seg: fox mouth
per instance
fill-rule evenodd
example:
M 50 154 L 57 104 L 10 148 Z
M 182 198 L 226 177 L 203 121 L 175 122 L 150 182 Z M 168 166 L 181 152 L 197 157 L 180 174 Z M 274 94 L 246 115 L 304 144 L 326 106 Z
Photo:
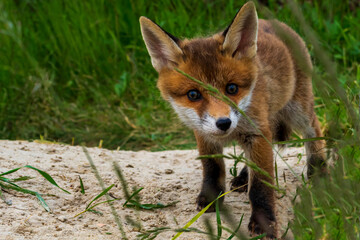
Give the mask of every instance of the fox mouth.
M 216 138 L 221 138 L 219 139 L 224 138 L 225 138 L 229 136 L 233 131 L 230 129 L 226 131 L 216 132 L 211 133 L 211 137 L 212 136 Z

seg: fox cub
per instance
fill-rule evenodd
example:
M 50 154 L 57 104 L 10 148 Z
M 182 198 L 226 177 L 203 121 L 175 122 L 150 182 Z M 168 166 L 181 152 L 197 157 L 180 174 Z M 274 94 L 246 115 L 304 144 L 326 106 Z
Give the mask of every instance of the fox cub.
M 287 139 L 293 130 L 299 131 L 306 138 L 322 137 L 320 126 L 313 108 L 313 98 L 311 78 L 312 64 L 304 42 L 290 27 L 278 21 L 259 20 L 253 2 L 248 2 L 242 7 L 226 30 L 222 32 L 206 38 L 188 39 L 181 40 L 168 33 L 146 17 L 140 17 L 141 32 L 152 61 L 153 66 L 159 74 L 158 85 L 163 98 L 169 102 L 184 123 L 193 129 L 197 142 L 200 155 L 222 154 L 224 143 L 233 140 L 237 140 L 244 150 L 247 158 L 268 173 L 269 177 L 245 166 L 239 175 L 232 180 L 232 188 L 242 187 L 237 190 L 243 192 L 248 191 L 252 209 L 252 213 L 248 227 L 251 233 L 266 233 L 268 238 L 275 238 L 277 234 L 275 211 L 275 197 L 274 190 L 263 182 L 273 183 L 274 173 L 274 163 L 272 147 L 267 140 L 283 141 Z M 203 179 L 200 193 L 197 199 L 198 209 L 202 209 L 220 194 L 225 192 L 225 168 L 223 159 L 219 158 L 202 159 Z M 308 176 L 312 175 L 317 168 L 325 169 L 325 160 L 323 152 L 324 144 L 322 140 L 306 142 Z M 252 124 L 236 109 L 211 95 L 200 85 L 179 73 L 176 68 L 205 83 L 214 86 L 231 99 L 252 121 L 256 127 Z

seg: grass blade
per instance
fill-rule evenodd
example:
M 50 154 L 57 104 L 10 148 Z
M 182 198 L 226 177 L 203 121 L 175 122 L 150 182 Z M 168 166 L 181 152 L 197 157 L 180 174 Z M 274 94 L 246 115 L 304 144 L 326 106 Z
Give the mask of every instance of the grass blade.
M 27 176 L 23 176 L 18 178 L 12 179 L 12 182 L 24 181 L 32 179 L 36 178 L 35 177 Z
M 141 190 L 143 190 L 143 187 L 142 187 L 137 190 L 127 199 L 123 205 L 123 207 L 136 208 L 138 208 L 148 210 L 165 208 L 171 206 L 172 206 L 179 202 L 180 201 L 176 201 L 169 204 L 165 205 L 161 203 L 153 204 L 142 204 L 137 201 L 132 199 L 134 197 L 138 195 Z
M 181 229 L 183 231 L 179 231 L 172 239 L 173 240 L 177 239 L 184 231 L 185 230 L 191 226 L 195 221 L 203 215 L 212 204 L 220 198 L 244 186 L 239 186 L 241 187 L 235 188 L 229 191 L 224 193 L 219 196 L 214 200 L 210 203 L 198 213 Z
M 45 201 L 38 192 L 37 192 L 23 188 L 20 187 L 16 185 L 4 184 L 0 183 L 0 187 L 8 189 L 11 189 L 20 192 L 33 195 L 37 197 L 41 204 L 45 209 L 45 210 L 49 212 L 51 211 L 49 207 L 48 206 Z
M 196 159 L 200 159 L 215 158 L 222 158 L 231 159 L 233 158 L 227 155 L 221 154 L 214 154 L 212 155 L 201 155 L 196 158 Z
M 216 236 L 213 231 L 213 227 L 211 223 L 210 224 L 210 219 L 207 217 L 206 217 L 203 222 L 204 222 L 204 224 L 206 228 L 206 234 L 209 240 L 217 240 Z
M 93 171 L 95 176 L 97 179 L 102 189 L 105 190 L 105 186 L 94 163 L 87 149 L 83 146 L 82 145 L 82 149 L 87 159 L 88 160 Z M 110 205 L 111 212 L 114 217 L 116 224 L 117 224 L 122 236 L 122 239 L 128 239 L 122 225 L 121 219 L 120 218 L 116 211 L 116 210 L 112 204 L 112 202 L 109 202 L 109 207 Z M 108 199 L 106 200 L 110 200 L 109 196 L 107 195 L 104 196 Z
M 279 184 L 278 173 L 278 169 L 277 162 L 275 159 L 274 163 L 275 161 L 275 176 L 276 184 L 277 188 L 280 188 Z
M 118 200 L 120 200 L 120 198 L 116 198 L 118 199 L 112 199 L 104 201 L 97 203 L 90 207 L 85 209 L 85 210 L 75 215 L 74 218 L 88 211 L 91 211 L 95 213 L 101 213 L 92 209 L 99 205 L 104 203 L 108 203 Z
M 0 185 L 2 188 L 15 190 L 23 193 L 30 194 L 35 196 L 36 192 L 34 191 L 19 187 L 20 186 L 7 184 L 0 183 Z
M 235 230 L 227 240 L 231 240 L 236 234 L 240 228 L 243 220 L 244 215 L 243 213 L 240 219 L 239 223 L 236 229 Z
M 119 180 L 121 182 L 123 191 L 126 199 L 129 199 L 130 197 L 129 191 L 128 188 L 127 183 L 118 164 L 115 162 L 113 162 L 113 166 Z
M 92 209 L 101 204 L 106 203 L 112 202 L 115 201 L 120 200 L 120 198 L 115 198 L 117 199 L 112 199 L 100 202 L 95 204 L 87 209 L 88 210 Z
M 114 184 L 111 185 L 107 188 L 104 190 L 93 199 L 86 207 L 87 210 L 91 204 L 98 199 L 104 195 L 113 187 L 114 187 Z
M 22 188 L 21 187 L 11 181 L 10 182 L 7 178 L 6 180 L 2 179 L 0 179 L 7 183 L 16 187 Z
M 275 144 L 286 144 L 301 143 L 314 141 L 323 140 L 331 140 L 335 141 L 337 140 L 332 138 L 326 137 L 316 137 L 314 138 L 298 139 L 294 140 L 282 141 L 272 143 Z
M 198 218 L 204 214 L 209 207 L 213 204 L 215 200 L 210 203 L 198 213 L 182 228 L 185 230 L 195 222 Z M 179 232 L 171 239 L 173 240 L 177 239 L 183 232 Z
M 264 233 L 262 234 L 257 236 L 250 239 L 248 240 L 254 240 L 261 239 L 266 236 L 266 233 Z
M 12 182 L 12 179 L 7 178 L 3 177 L 0 177 L 0 181 L 7 182 L 8 183 Z
M 124 208 L 130 200 L 135 196 L 142 190 L 143 190 L 143 187 L 140 188 L 133 193 L 125 202 L 123 205 Z
M 94 213 L 98 215 L 103 216 L 103 213 L 99 211 L 92 209 L 89 209 L 85 210 L 93 213 Z
M 79 175 L 80 186 L 81 188 L 81 192 L 84 196 L 85 192 L 85 191 L 82 179 Z
M 51 212 L 51 210 L 39 193 L 34 191 L 23 188 L 13 182 L 24 181 L 34 178 L 29 176 L 24 176 L 13 179 L 2 177 L 1 176 L 7 175 L 13 173 L 17 171 L 24 167 L 19 167 L 14 169 L 13 169 L 4 173 L 0 174 L 0 181 L 7 183 L 8 184 L 0 183 L 0 187 L 10 189 L 27 194 L 30 194 L 36 196 L 46 211 Z M 69 194 L 71 194 L 69 192 L 65 190 L 58 186 L 58 185 L 49 174 L 32 166 L 28 165 L 26 165 L 25 167 L 38 171 L 43 177 L 51 183 L 65 192 Z M 3 197 L 4 196 L 1 196 L 4 201 L 6 202 Z
M 49 174 L 32 166 L 28 165 L 24 166 L 24 167 L 32 169 L 37 171 L 47 180 L 52 184 L 60 189 L 65 192 L 69 194 L 71 194 L 71 193 L 64 189 L 59 186 Z
M 216 200 L 215 205 L 216 213 L 217 229 L 217 238 L 218 240 L 221 239 L 222 234 L 221 221 L 219 206 L 219 200 Z
M 47 212 L 51 212 L 50 208 L 48 206 L 45 201 L 41 196 L 39 193 L 35 192 L 35 196 L 37 197 L 41 204 Z
M 17 171 L 23 167 L 19 167 L 14 169 L 13 169 L 6 172 L 5 173 L 1 173 L 0 176 L 4 176 L 5 175 L 10 174 Z
M 147 210 L 158 209 L 169 207 L 174 205 L 181 201 L 175 201 L 170 203 L 166 205 L 162 204 L 163 203 L 151 204 L 142 204 L 133 200 L 130 200 L 129 203 L 126 204 L 125 207 L 134 208 L 139 208 Z

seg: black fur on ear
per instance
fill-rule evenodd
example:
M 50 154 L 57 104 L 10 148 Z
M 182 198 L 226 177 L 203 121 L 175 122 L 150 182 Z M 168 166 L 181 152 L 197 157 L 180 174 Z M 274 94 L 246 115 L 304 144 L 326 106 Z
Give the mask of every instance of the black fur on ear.
M 142 35 L 147 48 L 149 53 L 151 57 L 153 67 L 159 72 L 164 68 L 172 68 L 177 65 L 178 61 L 183 54 L 182 50 L 179 46 L 180 40 L 171 34 L 162 29 L 161 27 L 149 19 L 145 17 L 140 17 L 140 23 Z

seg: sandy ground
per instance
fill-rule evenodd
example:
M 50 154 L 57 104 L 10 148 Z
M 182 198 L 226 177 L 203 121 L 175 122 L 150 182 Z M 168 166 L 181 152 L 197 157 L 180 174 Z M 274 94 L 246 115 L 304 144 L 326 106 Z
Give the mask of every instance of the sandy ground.
M 0 141 L 0 173 L 28 164 L 45 171 L 50 174 L 59 185 L 72 193 L 68 194 L 61 191 L 42 178 L 38 173 L 30 169 L 22 169 L 8 176 L 13 177 L 28 175 L 37 178 L 18 183 L 23 187 L 49 194 L 43 197 L 53 212 L 46 212 L 35 197 L 12 191 L 3 192 L 6 199 L 12 201 L 12 205 L 8 205 L 0 199 L 0 239 L 120 239 L 121 235 L 107 204 L 100 205 L 96 208 L 102 215 L 88 212 L 76 218 L 73 216 L 85 209 L 86 205 L 97 195 L 102 191 L 81 147 L 58 144 L 45 144 L 22 141 Z M 88 148 L 89 153 L 99 171 L 106 186 L 115 185 L 111 192 L 113 196 L 122 198 L 122 200 L 114 201 L 114 205 L 122 221 L 126 236 L 130 239 L 136 239 L 140 231 L 126 220 L 126 216 L 130 216 L 133 220 L 141 222 L 142 231 L 166 226 L 175 229 L 182 227 L 193 217 L 197 214 L 195 202 L 200 187 L 202 174 L 200 161 L 195 159 L 197 155 L 197 150 L 152 152 L 113 151 L 97 148 Z M 282 160 L 277 160 L 280 187 L 286 189 L 286 196 L 277 200 L 277 208 L 276 213 L 279 225 L 279 233 L 283 233 L 292 217 L 292 207 L 291 203 L 296 187 L 299 183 Z M 121 168 L 130 187 L 144 188 L 140 193 L 142 203 L 161 203 L 165 204 L 175 201 L 180 201 L 176 206 L 152 211 L 143 210 L 138 212 L 132 209 L 122 207 L 124 199 L 120 183 L 113 170 L 112 164 L 115 160 Z M 247 195 L 233 192 L 225 196 L 225 204 L 229 209 L 232 216 L 237 222 L 244 213 L 244 219 L 241 229 L 245 234 L 250 215 L 250 207 Z M 305 162 L 304 158 L 299 162 L 298 153 L 304 154 L 304 148 L 291 148 L 286 150 L 282 154 L 286 161 L 299 176 L 305 169 Z M 191 226 L 204 230 L 204 218 L 208 218 L 214 223 L 216 219 L 215 213 L 206 213 Z M 207 239 L 205 235 L 197 233 L 184 233 L 177 239 Z M 156 239 L 169 239 L 176 234 L 172 231 L 167 231 L 158 235 Z M 228 170 L 233 164 L 233 160 L 226 160 L 228 190 L 231 177 Z M 80 191 L 79 175 L 85 184 L 86 195 L 82 195 Z M 223 226 L 229 226 L 223 217 Z M 229 236 L 225 231 L 223 237 Z M 228 153 L 234 149 L 227 149 Z

